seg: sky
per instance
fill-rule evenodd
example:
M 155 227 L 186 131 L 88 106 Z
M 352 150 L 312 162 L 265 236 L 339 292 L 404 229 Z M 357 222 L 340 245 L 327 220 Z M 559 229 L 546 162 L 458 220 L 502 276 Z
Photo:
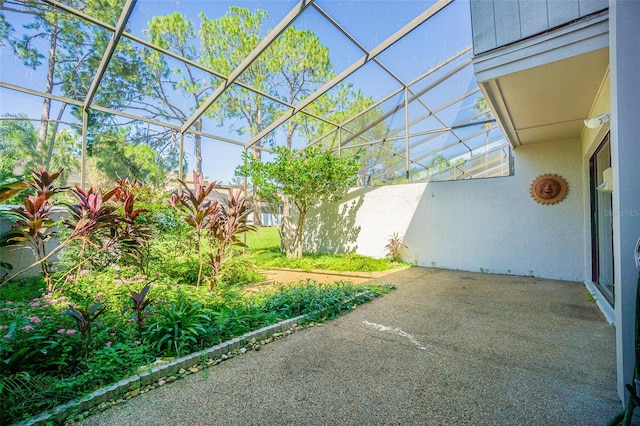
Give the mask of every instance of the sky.
M 411 80 L 447 57 L 472 43 L 469 19 L 469 5 L 467 0 L 458 0 L 395 45 L 377 57 L 405 82 Z M 428 7 L 434 2 L 416 1 L 346 1 L 318 0 L 317 4 L 338 22 L 360 43 L 367 49 L 372 49 Z M 239 1 L 235 2 L 190 0 L 139 0 L 130 19 L 128 31 L 145 39 L 143 31 L 151 17 L 179 11 L 197 23 L 200 12 L 211 18 L 222 16 L 232 4 L 254 10 L 258 8 L 266 10 L 269 15 L 265 27 L 270 28 L 276 25 L 296 3 L 291 1 Z M 309 8 L 295 22 L 296 28 L 312 30 L 319 36 L 320 42 L 329 48 L 331 62 L 336 72 L 340 72 L 362 56 L 362 52 L 332 26 L 313 8 Z M 239 164 L 242 148 L 222 142 L 204 140 L 203 145 L 203 169 L 207 177 L 225 182 L 231 181 L 235 167 Z M 11 53 L 9 48 L 0 46 L 0 81 L 44 91 L 43 70 L 27 70 Z M 367 95 L 377 100 L 401 86 L 376 65 L 370 62 L 346 80 Z M 42 102 L 39 98 L 0 87 L 0 115 L 13 114 L 21 112 L 35 118 L 40 116 Z M 229 125 L 220 127 L 210 122 L 205 130 L 209 133 L 246 142 L 248 136 L 239 136 Z M 19 16 L 7 14 L 7 20 L 15 27 L 20 27 L 21 22 Z M 186 137 L 188 158 L 192 158 L 193 148 Z M 64 121 L 78 122 L 67 113 Z M 454 95 L 443 93 L 442 98 Z M 435 105 L 442 101 L 434 100 Z

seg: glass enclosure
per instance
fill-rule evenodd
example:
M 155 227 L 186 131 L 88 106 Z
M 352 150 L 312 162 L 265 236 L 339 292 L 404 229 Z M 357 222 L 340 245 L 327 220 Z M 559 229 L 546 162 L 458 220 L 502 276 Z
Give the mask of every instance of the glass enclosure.
M 295 150 L 318 144 L 341 155 L 359 155 L 362 162 L 359 185 L 379 185 L 436 180 L 467 179 L 509 175 L 511 154 L 508 145 L 475 81 L 472 64 L 470 12 L 467 1 L 256 1 L 80 0 L 58 1 L 7 0 L 0 5 L 0 146 L 3 158 L 0 167 L 0 180 L 5 181 L 31 167 L 63 168 L 69 183 L 85 185 L 125 176 L 161 183 L 196 169 L 224 184 L 239 184 L 234 172 L 245 152 L 260 151 L 263 161 L 269 161 L 272 148 L 282 145 Z

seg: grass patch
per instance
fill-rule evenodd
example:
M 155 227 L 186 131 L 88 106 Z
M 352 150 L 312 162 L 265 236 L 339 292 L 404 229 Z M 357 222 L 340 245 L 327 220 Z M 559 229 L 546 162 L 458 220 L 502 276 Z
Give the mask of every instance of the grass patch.
M 303 257 L 291 259 L 278 251 L 270 250 L 252 254 L 255 263 L 262 267 L 267 269 L 274 268 L 280 268 L 301 269 L 306 271 L 310 271 L 316 269 L 343 272 L 371 272 L 382 271 L 404 267 L 408 267 L 411 265 L 400 262 L 393 262 L 386 259 L 376 259 L 369 257 L 351 253 L 347 254 L 311 254 L 307 253 Z
M 328 254 L 306 253 L 300 258 L 290 259 L 280 252 L 280 239 L 277 227 L 265 227 L 247 235 L 248 252 L 254 263 L 265 269 L 278 268 L 301 269 L 307 271 L 318 269 L 342 272 L 374 272 L 412 266 L 410 264 L 386 259 L 377 259 L 352 253 L 342 254 Z
M 261 227 L 255 232 L 248 232 L 246 235 L 246 243 L 248 247 L 248 251 L 257 251 L 274 249 L 279 251 L 280 247 L 280 237 L 278 227 Z

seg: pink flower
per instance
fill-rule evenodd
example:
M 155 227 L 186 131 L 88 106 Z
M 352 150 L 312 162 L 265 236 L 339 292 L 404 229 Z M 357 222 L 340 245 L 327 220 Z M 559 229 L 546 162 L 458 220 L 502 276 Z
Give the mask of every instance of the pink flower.
M 34 327 L 30 325 L 25 325 L 27 326 L 22 327 L 22 329 L 27 331 L 34 330 Z
M 11 305 L 14 303 L 11 301 L 6 301 L 6 305 Z
M 110 333 L 110 336 L 113 336 L 111 337 L 115 336 L 115 333 Z
M 33 316 L 28 318 L 30 322 L 35 323 L 36 323 L 36 324 L 41 322 L 40 318 L 35 316 Z
M 137 340 L 135 342 L 136 345 L 140 345 L 141 343 L 141 341 Z
M 5 334 L 3 337 L 6 339 L 10 339 L 12 336 L 12 334 L 8 333 L 9 334 Z
M 89 270 L 83 269 L 85 270 L 80 270 L 78 273 L 79 276 L 83 276 L 88 274 L 91 273 L 91 270 Z
M 56 332 L 59 334 L 64 334 L 66 330 L 64 329 L 60 329 Z
M 76 330 L 72 329 L 70 329 L 66 331 L 67 336 L 68 335 L 72 335 L 72 334 L 76 333 Z
M 66 277 L 65 281 L 68 282 L 73 282 L 75 278 L 72 276 L 70 275 Z
M 111 341 L 110 341 L 106 343 L 105 346 L 110 347 L 111 347 L 112 343 Z
M 6 307 L 4 308 L 2 308 L 1 311 L 10 311 L 13 309 Z

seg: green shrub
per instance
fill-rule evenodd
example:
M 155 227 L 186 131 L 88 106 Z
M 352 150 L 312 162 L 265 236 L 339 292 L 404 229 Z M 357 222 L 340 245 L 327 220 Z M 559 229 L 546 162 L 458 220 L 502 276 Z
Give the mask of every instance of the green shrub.
M 265 275 L 261 274 L 254 260 L 247 256 L 241 255 L 237 255 L 226 258 L 223 263 L 219 278 L 221 283 L 228 286 L 230 285 L 235 286 L 258 282 L 266 279 Z
M 203 336 L 207 333 L 207 328 L 211 321 L 209 313 L 200 302 L 194 304 L 182 297 L 179 301 L 161 305 L 156 310 L 144 334 L 150 345 L 166 355 L 183 355 L 195 349 L 201 341 Z

